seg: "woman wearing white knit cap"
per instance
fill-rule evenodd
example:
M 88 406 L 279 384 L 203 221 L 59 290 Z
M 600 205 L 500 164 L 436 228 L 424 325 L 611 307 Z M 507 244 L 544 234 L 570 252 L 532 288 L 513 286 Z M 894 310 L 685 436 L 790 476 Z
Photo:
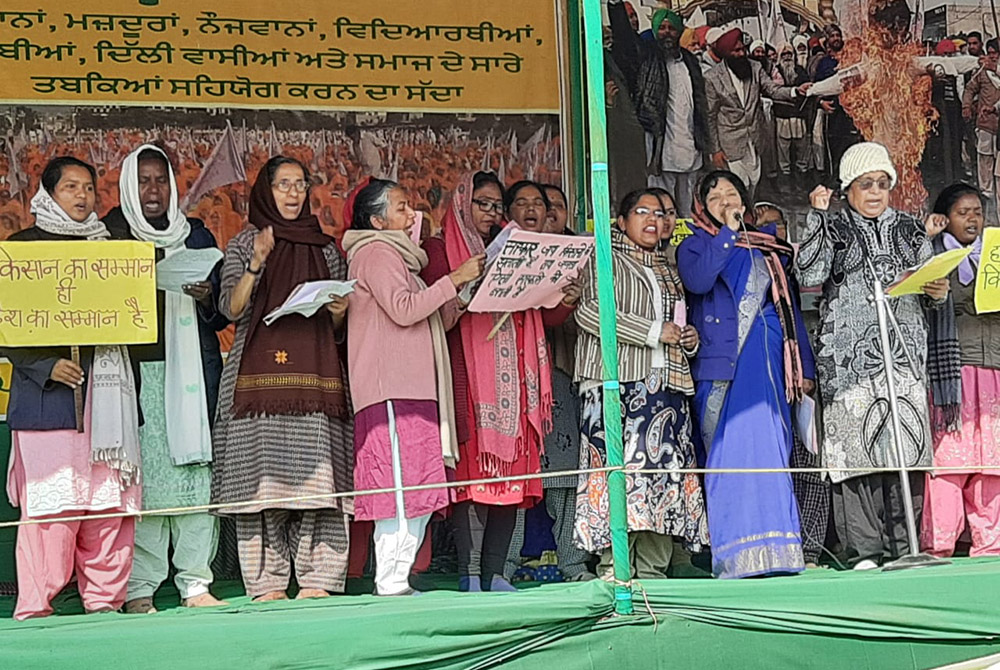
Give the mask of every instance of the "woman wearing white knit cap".
M 891 467 L 895 463 L 885 375 L 876 311 L 869 298 L 873 290 L 871 266 L 884 286 L 894 280 L 903 270 L 929 258 L 933 252 L 927 235 L 939 233 L 947 221 L 933 214 L 925 222 L 889 207 L 889 195 L 898 178 L 885 146 L 866 141 L 848 148 L 840 163 L 840 181 L 847 203 L 838 211 L 828 210 L 833 192 L 822 185 L 813 190 L 797 266 L 801 286 L 824 286 L 816 360 L 823 405 L 823 467 L 859 468 L 863 471 L 831 472 L 837 529 L 856 569 L 869 569 L 908 552 L 905 515 L 897 474 L 885 472 L 865 473 L 862 469 Z M 902 347 L 893 347 L 893 372 L 902 421 L 902 440 L 907 466 L 928 466 L 932 463 L 926 387 L 909 367 Z M 923 309 L 944 301 L 948 290 L 947 279 L 923 286 L 923 296 L 909 295 L 891 301 L 905 343 L 923 376 L 927 355 L 927 332 Z M 922 473 L 911 473 L 914 513 L 921 512 L 924 477 Z

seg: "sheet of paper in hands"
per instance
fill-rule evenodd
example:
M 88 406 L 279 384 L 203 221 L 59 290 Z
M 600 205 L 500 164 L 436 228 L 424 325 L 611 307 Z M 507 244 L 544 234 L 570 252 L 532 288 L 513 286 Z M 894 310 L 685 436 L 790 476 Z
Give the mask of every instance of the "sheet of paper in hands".
M 282 305 L 264 317 L 263 322 L 269 326 L 280 317 L 291 314 L 300 314 L 306 317 L 311 317 L 322 307 L 331 301 L 333 297 L 340 297 L 348 295 L 354 291 L 355 280 L 346 281 L 322 280 L 320 281 L 306 282 L 297 286 L 291 293 Z
M 919 265 L 904 271 L 896 281 L 885 290 L 887 294 L 894 297 L 921 293 L 923 285 L 949 276 L 972 251 L 971 247 L 946 251 L 931 258 Z
M 190 249 L 185 248 L 164 258 L 156 264 L 156 284 L 158 289 L 178 293 L 183 293 L 183 286 L 206 280 L 215 266 L 223 257 L 223 252 L 216 248 Z
M 513 231 L 487 272 L 468 309 L 472 312 L 490 312 L 499 313 L 516 312 L 534 308 L 549 308 L 557 306 L 562 298 L 562 288 L 575 278 L 593 253 L 594 237 L 534 233 L 518 229 Z
M 486 274 L 492 264 L 500 253 L 512 233 L 521 228 L 515 223 L 512 222 L 506 226 L 488 246 L 485 251 L 486 258 L 484 262 L 484 274 Z M 472 301 L 474 295 L 483 281 L 483 277 L 480 280 L 467 283 L 459 293 L 459 297 L 463 303 L 468 304 Z

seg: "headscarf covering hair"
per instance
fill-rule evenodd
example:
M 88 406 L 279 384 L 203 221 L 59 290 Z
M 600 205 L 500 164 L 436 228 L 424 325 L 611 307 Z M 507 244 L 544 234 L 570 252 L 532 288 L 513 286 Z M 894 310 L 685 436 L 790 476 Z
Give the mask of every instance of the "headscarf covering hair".
M 164 405 L 167 443 L 173 466 L 210 463 L 212 459 L 211 427 L 201 359 L 190 352 L 200 350 L 197 307 L 193 297 L 181 293 L 165 291 L 164 338 L 165 360 Z M 168 257 L 183 250 L 191 229 L 188 219 L 179 209 L 177 188 L 172 167 L 165 153 L 156 146 L 144 144 L 129 154 L 123 162 L 119 179 L 120 200 L 122 212 L 135 239 L 152 243 Z M 143 213 L 138 181 L 140 156 L 144 152 L 154 152 L 162 157 L 169 179 L 170 195 L 166 212 L 167 227 L 161 230 L 150 224 Z
M 344 231 L 350 230 L 352 225 L 355 202 L 359 194 L 371 181 L 372 177 L 366 175 L 349 193 L 344 203 L 342 211 L 344 224 Z M 342 244 L 342 240 L 338 240 L 337 245 L 342 254 L 347 255 Z
M 491 477 L 511 475 L 511 466 L 534 443 L 540 447 L 551 427 L 552 392 L 550 364 L 539 310 L 533 309 L 506 318 L 492 340 L 488 338 L 502 315 L 485 313 L 465 313 L 458 322 L 469 382 L 470 405 L 475 409 L 471 418 L 477 436 L 480 468 Z M 474 172 L 463 177 L 454 191 L 450 205 L 443 219 L 443 233 L 449 267 L 454 270 L 470 257 L 485 252 L 485 243 L 473 223 L 472 203 Z M 531 430 L 537 439 L 528 440 Z
M 89 428 L 91 448 L 90 463 L 103 463 L 118 473 L 120 486 L 124 489 L 141 482 L 141 461 L 138 431 L 138 418 L 136 389 L 127 346 L 96 346 L 91 370 L 101 370 L 99 384 L 94 383 L 96 374 L 89 375 L 88 402 L 90 409 L 89 422 L 85 417 L 85 426 Z M 83 222 L 76 222 L 59 206 L 42 185 L 31 201 L 31 211 L 35 216 L 35 225 L 42 230 L 54 234 L 91 240 L 104 240 L 111 237 L 106 227 L 93 211 Z
M 761 49 L 765 49 L 765 43 L 761 40 L 754 40 L 750 45 L 748 51 L 752 54 L 755 50 L 759 48 Z
M 721 35 L 715 43 L 714 49 L 718 55 L 724 58 L 732 55 L 738 44 L 742 43 L 743 33 L 739 29 L 733 28 Z
M 955 42 L 948 39 L 940 40 L 935 49 L 935 56 L 945 56 L 954 54 L 958 52 L 958 48 Z
M 254 299 L 236 386 L 233 411 L 236 417 L 267 415 L 299 415 L 323 413 L 330 417 L 343 418 L 348 414 L 341 364 L 332 321 L 325 313 L 309 318 L 295 314 L 282 317 L 269 326 L 263 325 L 263 317 L 282 304 L 294 288 L 305 282 L 330 279 L 330 269 L 323 249 L 334 240 L 322 232 L 319 221 L 311 212 L 308 195 L 303 193 L 303 208 L 295 220 L 285 220 L 277 209 L 266 165 L 260 170 L 250 194 L 249 223 L 259 231 L 271 227 L 276 241 L 260 278 Z
M 190 224 L 187 218 L 179 209 L 177 188 L 174 173 L 168 157 L 162 149 L 150 144 L 144 144 L 129 154 L 122 163 L 119 186 L 121 209 L 134 235 L 142 241 L 153 242 L 156 247 L 164 249 L 175 250 L 182 248 L 190 232 Z M 170 186 L 170 197 L 165 215 L 168 224 L 166 229 L 160 230 L 150 224 L 143 213 L 138 181 L 139 157 L 144 151 L 155 152 L 161 156 L 166 167 Z
M 798 331 L 790 282 L 782 258 L 794 261 L 794 248 L 788 243 L 778 239 L 773 235 L 756 230 L 748 220 L 747 229 L 738 232 L 736 246 L 760 252 L 764 258 L 771 280 L 771 295 L 781 324 L 783 339 L 786 398 L 789 402 L 802 400 L 804 382 Z M 713 236 L 717 235 L 723 225 L 708 212 L 703 191 L 706 184 L 723 179 L 733 184 L 741 194 L 746 206 L 745 187 L 740 179 L 730 172 L 718 170 L 710 173 L 704 177 L 698 191 L 693 213 L 694 225 Z M 747 209 L 747 218 L 752 218 L 752 210 Z
M 827 24 L 822 28 L 823 37 L 827 39 L 835 35 L 842 35 L 841 27 L 837 24 L 831 23 L 832 24 Z
M 683 33 L 684 27 L 684 19 L 678 14 L 670 9 L 660 8 L 652 13 L 651 23 L 652 33 L 657 34 L 663 22 L 666 21 L 679 32 Z

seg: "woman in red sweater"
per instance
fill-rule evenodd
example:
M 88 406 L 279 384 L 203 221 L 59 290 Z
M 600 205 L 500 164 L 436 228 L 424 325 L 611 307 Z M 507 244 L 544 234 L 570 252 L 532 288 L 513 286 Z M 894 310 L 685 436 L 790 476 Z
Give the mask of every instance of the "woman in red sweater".
M 543 437 L 550 430 L 552 398 L 550 362 L 545 344 L 544 327 L 561 323 L 572 311 L 576 297 L 569 297 L 555 310 L 529 310 L 509 315 L 491 340 L 488 336 L 505 315 L 466 313 L 460 297 L 445 307 L 460 314 L 448 337 L 453 371 L 459 453 L 456 474 L 457 481 L 539 474 Z M 518 507 L 531 507 L 543 497 L 540 478 L 457 487 L 452 494 L 461 591 L 514 591 L 502 575 Z M 422 276 L 429 285 L 483 251 L 502 226 L 503 188 L 495 174 L 480 172 L 465 177 L 456 189 L 443 222 L 442 238 L 431 238 L 424 244 L 430 261 Z

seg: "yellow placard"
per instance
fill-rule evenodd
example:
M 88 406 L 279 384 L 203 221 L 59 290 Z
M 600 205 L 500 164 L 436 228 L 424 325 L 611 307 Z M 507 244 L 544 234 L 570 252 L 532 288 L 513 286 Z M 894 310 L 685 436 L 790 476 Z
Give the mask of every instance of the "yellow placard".
M 555 0 L 518 0 L 502 2 L 440 0 L 363 2 L 339 0 L 311 3 L 276 3 L 265 0 L 217 0 L 209 5 L 191 0 L 52 0 L 43 4 L 0 8 L 0 97 L 13 102 L 52 104 L 144 104 L 151 105 L 326 108 L 387 111 L 515 111 L 521 113 L 553 113 L 559 110 L 559 78 Z
M 887 294 L 894 297 L 922 293 L 922 287 L 926 284 L 947 277 L 971 252 L 972 248 L 963 248 L 950 250 L 935 256 L 919 266 L 905 272 L 903 277 L 897 281 L 886 290 Z
M 983 243 L 976 280 L 975 299 L 975 306 L 978 313 L 984 313 L 1000 311 L 1000 229 L 994 228 L 986 228 L 983 232 Z
M 151 343 L 157 340 L 157 323 L 154 249 L 151 243 L 130 241 L 70 242 L 0 242 L 0 346 L 106 345 Z
M 9 399 L 9 395 L 11 386 L 12 366 L 6 359 L 0 359 L 0 420 L 5 420 Z

